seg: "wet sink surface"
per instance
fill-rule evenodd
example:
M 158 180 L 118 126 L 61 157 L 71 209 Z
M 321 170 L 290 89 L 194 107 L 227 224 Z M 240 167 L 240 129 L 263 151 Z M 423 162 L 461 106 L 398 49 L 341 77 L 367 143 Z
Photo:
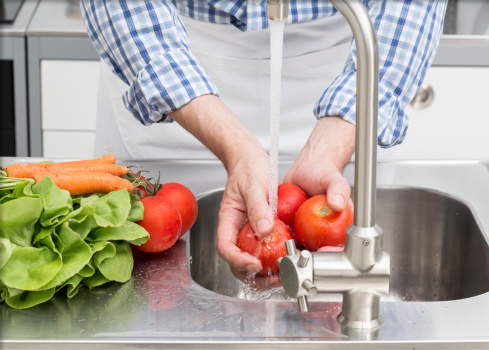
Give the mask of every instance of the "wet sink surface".
M 342 306 L 339 295 L 324 294 L 326 301 L 310 302 L 311 313 L 299 313 L 296 301 L 283 301 L 281 293 L 245 293 L 242 282 L 233 278 L 226 263 L 220 261 L 215 253 L 215 220 L 221 193 L 214 191 L 226 184 L 227 172 L 219 161 L 131 160 L 121 163 L 127 166 L 137 164 L 168 182 L 178 182 L 187 186 L 196 194 L 215 193 L 200 199 L 201 211 L 197 225 L 170 249 L 161 253 L 136 257 L 132 278 L 126 283 L 83 289 L 71 300 L 60 294 L 51 301 L 28 310 L 14 310 L 0 303 L 0 349 L 139 349 L 143 348 L 174 349 L 294 349 L 298 347 L 305 349 L 485 349 L 489 348 L 489 319 L 486 314 L 489 303 L 487 262 L 489 258 L 486 240 L 489 232 L 489 162 L 379 162 L 378 167 L 378 222 L 385 231 L 385 249 L 390 252 L 393 270 L 391 276 L 392 292 L 380 305 L 386 323 L 371 333 L 353 333 L 342 328 L 336 320 Z M 6 159 L 0 157 L 0 165 L 24 161 L 39 162 L 47 159 Z M 281 161 L 278 166 L 281 179 L 289 169 L 293 161 Z M 349 163 L 343 173 L 349 183 L 353 183 L 354 167 Z M 469 203 L 471 211 L 464 203 Z
M 379 188 L 377 192 L 377 223 L 384 229 L 384 250 L 390 253 L 391 261 L 390 294 L 383 299 L 387 301 L 421 301 L 425 302 L 457 300 L 476 296 L 489 291 L 489 247 L 471 209 L 464 203 L 450 196 L 438 192 L 416 188 L 399 188 Z M 240 281 L 233 276 L 227 263 L 220 259 L 215 250 L 216 243 L 217 215 L 222 195 L 222 190 L 216 190 L 202 196 L 199 200 L 199 217 L 188 238 L 189 250 L 191 262 L 189 270 L 193 280 L 208 290 L 224 295 L 244 299 L 283 300 L 283 291 L 278 289 L 263 293 L 253 293 Z M 321 294 L 309 300 L 341 300 L 341 296 L 336 296 Z

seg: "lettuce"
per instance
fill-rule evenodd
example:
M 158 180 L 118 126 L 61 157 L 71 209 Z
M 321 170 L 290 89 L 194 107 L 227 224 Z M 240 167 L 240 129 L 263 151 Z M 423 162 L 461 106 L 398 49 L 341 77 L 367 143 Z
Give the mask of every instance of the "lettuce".
M 123 283 L 130 279 L 134 263 L 129 243 L 139 245 L 149 240 L 149 232 L 133 222 L 142 220 L 144 208 L 134 195 L 128 193 L 125 189 L 105 194 L 93 194 L 89 196 L 72 198 L 69 193 L 56 187 L 48 176 L 34 185 L 32 181 L 20 181 L 10 190 L 0 191 L 0 301 L 14 308 L 23 309 L 48 301 L 57 293 L 65 293 L 69 299 L 77 294 L 81 287 L 93 288 L 113 281 Z

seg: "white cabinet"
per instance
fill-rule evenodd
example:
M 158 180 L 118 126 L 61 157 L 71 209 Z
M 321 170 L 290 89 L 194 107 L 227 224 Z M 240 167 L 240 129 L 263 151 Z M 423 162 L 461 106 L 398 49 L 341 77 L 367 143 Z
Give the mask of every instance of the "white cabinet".
M 87 60 L 45 60 L 41 60 L 41 88 L 42 136 L 43 156 L 47 158 L 89 158 L 93 157 L 96 117 L 96 108 L 100 62 Z
M 410 123 L 406 138 L 402 144 L 386 151 L 379 151 L 379 160 L 383 154 L 391 154 L 390 159 L 415 160 L 472 160 L 489 159 L 489 67 L 431 67 L 424 81 L 431 86 L 434 92 L 434 99 L 431 105 L 424 109 L 414 109 L 410 106 L 405 110 L 408 114 Z

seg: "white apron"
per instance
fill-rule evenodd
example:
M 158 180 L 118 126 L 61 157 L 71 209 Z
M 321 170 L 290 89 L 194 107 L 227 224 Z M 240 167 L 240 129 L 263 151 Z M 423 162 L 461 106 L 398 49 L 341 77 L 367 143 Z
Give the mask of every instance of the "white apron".
M 313 113 L 315 103 L 322 93 L 341 72 L 350 50 L 351 30 L 342 16 L 338 15 L 313 21 L 285 26 L 284 41 L 279 154 L 282 159 L 294 159 L 302 148 L 317 120 Z M 269 150 L 270 64 L 270 30 L 241 32 L 232 25 L 214 24 L 195 20 L 182 16 L 190 41 L 192 51 L 205 68 L 219 89 L 221 99 L 259 140 L 265 149 Z M 176 123 L 158 123 L 145 127 L 129 113 L 123 104 L 122 97 L 128 87 L 102 61 L 99 88 L 95 155 L 103 154 L 110 147 L 118 158 L 154 158 L 207 159 L 216 157 L 190 134 Z

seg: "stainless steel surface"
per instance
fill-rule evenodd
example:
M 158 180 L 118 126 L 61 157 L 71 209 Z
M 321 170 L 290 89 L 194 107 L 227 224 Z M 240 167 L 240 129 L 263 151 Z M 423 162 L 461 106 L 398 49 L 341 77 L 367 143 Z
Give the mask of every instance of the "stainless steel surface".
M 268 0 L 267 3 L 267 17 L 271 20 L 277 21 L 281 21 L 285 20 L 288 16 L 289 8 L 289 0 Z
M 432 162 L 417 162 L 378 163 L 378 201 L 377 222 L 385 229 L 384 248 L 390 253 L 393 270 L 391 294 L 381 299 L 380 309 L 386 323 L 375 331 L 362 331 L 340 327 L 336 320 L 341 305 L 339 296 L 321 294 L 309 298 L 310 313 L 299 314 L 296 302 L 282 299 L 282 290 L 259 292 L 248 288 L 244 294 L 243 283 L 232 277 L 228 266 L 215 255 L 215 225 L 218 219 L 205 213 L 216 212 L 219 205 L 219 193 L 201 199 L 198 225 L 167 252 L 137 258 L 132 280 L 123 285 L 116 284 L 84 291 L 69 301 L 60 295 L 51 301 L 33 309 L 14 310 L 0 304 L 0 349 L 139 349 L 143 348 L 216 349 L 271 349 L 300 347 L 304 349 L 487 349 L 489 345 L 489 319 L 486 311 L 489 304 L 488 238 L 489 226 L 489 162 Z M 138 164 L 153 175 L 160 171 L 162 181 L 184 183 L 197 195 L 224 186 L 227 178 L 225 170 L 218 161 L 167 161 L 122 160 L 121 164 Z M 44 159 L 0 158 L 0 164 L 4 166 L 15 161 L 39 161 Z M 352 184 L 354 170 L 353 163 L 345 168 L 344 176 Z M 283 161 L 278 168 L 281 179 L 292 163 Z M 189 273 L 200 283 L 191 280 Z
M 480 220 L 465 202 L 441 192 L 421 188 L 401 187 L 380 187 L 377 194 L 378 211 L 376 221 L 387 229 L 384 238 L 384 248 L 391 256 L 391 283 L 389 293 L 383 300 L 390 301 L 408 301 L 435 302 L 457 300 L 473 297 L 489 291 L 489 249 L 485 232 L 479 225 Z M 217 215 L 222 195 L 222 190 L 217 190 L 199 199 L 200 215 L 189 238 L 190 253 L 192 260 L 190 272 L 193 279 L 204 287 L 220 294 L 243 299 L 262 297 L 259 293 L 255 296 L 248 294 L 241 283 L 234 278 L 225 262 L 221 261 L 213 248 L 216 244 L 214 233 L 217 228 Z M 350 281 L 342 282 L 337 291 L 346 288 L 346 283 L 352 282 L 361 274 L 356 269 L 348 268 L 347 259 L 343 262 L 334 258 L 338 253 L 326 253 L 320 261 L 314 261 L 314 265 L 323 264 L 334 270 L 336 265 L 338 271 L 350 271 Z M 309 278 L 319 288 L 333 288 L 334 283 L 332 277 L 328 274 L 329 281 L 322 283 L 324 276 L 319 275 L 319 271 L 324 271 L 321 265 L 312 278 L 304 275 L 303 279 Z M 445 173 L 441 167 L 438 173 L 440 184 L 444 182 L 443 176 L 451 178 L 454 185 L 458 181 L 457 174 L 449 174 L 447 169 Z M 310 297 L 310 301 L 341 300 L 339 296 L 334 297 L 320 294 L 314 297 Z M 268 296 L 268 300 L 283 300 L 281 290 Z M 481 198 L 488 211 L 483 215 L 489 218 L 489 201 Z M 411 175 L 422 177 L 427 171 L 420 168 L 420 173 Z M 460 183 L 460 187 L 475 187 L 466 183 Z M 317 259 L 319 253 L 313 253 L 313 260 Z M 285 257 L 281 262 L 281 268 L 287 261 Z M 388 268 L 379 264 L 378 268 L 382 270 Z M 397 176 L 404 177 L 401 171 Z M 291 297 L 296 293 L 290 291 Z M 300 271 L 303 275 L 308 271 Z M 301 286 L 299 280 L 295 284 Z
M 375 203 L 377 148 L 378 93 L 379 69 L 379 58 L 377 37 L 372 22 L 362 1 L 352 0 L 353 1 L 332 0 L 333 5 L 341 12 L 351 27 L 355 41 L 357 52 L 356 121 L 355 175 L 355 189 L 354 201 L 355 207 L 354 224 L 359 227 L 373 227 L 375 223 Z
M 307 264 L 307 260 L 308 260 L 302 252 L 299 254 L 296 253 L 296 248 L 294 239 L 286 240 L 285 244 L 287 253 L 287 257 L 280 259 L 280 266 L 282 266 L 284 271 L 291 272 L 283 277 L 280 273 L 281 280 L 284 285 L 285 292 L 288 297 L 296 298 L 298 303 L 299 312 L 308 312 L 309 308 L 307 296 L 310 292 L 304 286 L 304 284 L 308 285 L 306 281 L 311 283 L 312 277 L 312 268 L 306 270 L 310 273 L 305 275 L 300 272 L 307 271 L 303 269 Z M 289 284 L 291 288 L 285 288 L 284 278 L 288 278 L 290 282 Z M 286 265 L 293 267 L 290 269 L 286 269 Z M 294 268 L 296 263 L 299 268 L 298 269 Z M 301 290 L 306 291 L 301 293 Z M 292 260 L 288 259 L 292 258 Z
M 354 224 L 347 228 L 346 233 L 345 255 L 356 269 L 360 271 L 369 271 L 374 265 L 380 261 L 383 255 L 383 231 L 378 224 L 372 227 L 360 227 Z

